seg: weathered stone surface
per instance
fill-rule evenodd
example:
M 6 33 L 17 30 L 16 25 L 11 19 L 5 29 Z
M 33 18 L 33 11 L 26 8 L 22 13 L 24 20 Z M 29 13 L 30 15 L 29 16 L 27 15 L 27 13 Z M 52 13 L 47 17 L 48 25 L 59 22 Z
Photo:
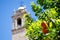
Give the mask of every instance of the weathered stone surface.
M 12 36 L 12 40 L 26 40 L 25 35 L 25 29 L 24 28 L 22 29 L 18 32 L 14 33 Z

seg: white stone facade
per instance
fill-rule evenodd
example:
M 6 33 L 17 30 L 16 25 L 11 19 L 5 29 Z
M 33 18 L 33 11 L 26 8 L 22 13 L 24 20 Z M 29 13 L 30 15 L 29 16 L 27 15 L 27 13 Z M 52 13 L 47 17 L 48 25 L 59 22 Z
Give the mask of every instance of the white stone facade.
M 26 13 L 26 7 L 19 7 L 18 10 L 15 12 L 15 14 L 12 16 L 12 40 L 26 40 L 26 38 L 25 38 L 24 19 L 23 19 L 23 14 Z M 19 17 L 22 20 L 19 22 L 19 26 L 17 22 L 18 20 L 17 20 Z M 21 22 L 21 23 L 20 22 Z M 21 24 L 21 25 L 20 25 Z
M 27 40 L 25 37 L 25 31 L 26 30 L 22 29 L 20 31 L 15 33 L 15 34 L 12 35 L 12 40 Z

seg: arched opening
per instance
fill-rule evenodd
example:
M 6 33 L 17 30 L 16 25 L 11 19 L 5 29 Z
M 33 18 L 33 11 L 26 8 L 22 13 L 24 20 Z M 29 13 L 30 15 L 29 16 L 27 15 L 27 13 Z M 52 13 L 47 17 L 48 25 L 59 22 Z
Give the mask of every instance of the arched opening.
M 17 20 L 17 24 L 20 25 L 22 24 L 22 22 L 21 18 L 18 18 Z

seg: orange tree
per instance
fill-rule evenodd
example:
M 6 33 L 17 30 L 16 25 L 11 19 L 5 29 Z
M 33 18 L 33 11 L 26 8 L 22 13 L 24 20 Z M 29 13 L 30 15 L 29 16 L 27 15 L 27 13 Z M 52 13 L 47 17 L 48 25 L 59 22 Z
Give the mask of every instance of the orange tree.
M 25 21 L 26 35 L 29 40 L 59 40 L 60 38 L 60 0 L 36 0 L 36 4 L 37 3 L 36 5 L 33 1 L 31 4 L 32 9 L 35 13 L 35 17 L 36 16 L 39 18 L 35 21 L 33 21 L 33 20 L 30 16 L 29 14 L 24 14 Z

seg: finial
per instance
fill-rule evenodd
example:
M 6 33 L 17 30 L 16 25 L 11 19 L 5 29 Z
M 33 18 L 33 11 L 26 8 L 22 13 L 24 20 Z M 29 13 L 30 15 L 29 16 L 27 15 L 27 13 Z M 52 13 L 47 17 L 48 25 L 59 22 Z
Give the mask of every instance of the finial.
M 20 1 L 20 6 L 24 6 L 24 4 L 23 0 Z

